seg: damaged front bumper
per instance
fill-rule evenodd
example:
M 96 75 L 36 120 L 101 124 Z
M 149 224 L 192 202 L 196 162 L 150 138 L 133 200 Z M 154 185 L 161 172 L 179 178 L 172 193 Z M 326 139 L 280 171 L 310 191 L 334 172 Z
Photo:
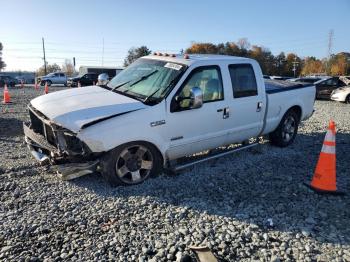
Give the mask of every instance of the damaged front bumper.
M 52 164 L 59 174 L 60 178 L 64 180 L 69 180 L 88 174 L 95 172 L 99 163 L 98 156 L 100 155 L 92 154 L 86 145 L 70 133 L 65 130 L 57 130 L 53 129 L 49 132 L 44 131 L 44 135 L 38 132 L 35 132 L 30 123 L 23 123 L 23 128 L 25 136 L 25 141 L 29 150 L 36 160 L 37 160 L 43 165 Z M 43 121 L 44 129 L 52 128 L 47 126 L 47 121 Z M 58 143 L 54 145 L 47 140 L 53 140 Z M 48 136 L 52 136 L 49 139 Z

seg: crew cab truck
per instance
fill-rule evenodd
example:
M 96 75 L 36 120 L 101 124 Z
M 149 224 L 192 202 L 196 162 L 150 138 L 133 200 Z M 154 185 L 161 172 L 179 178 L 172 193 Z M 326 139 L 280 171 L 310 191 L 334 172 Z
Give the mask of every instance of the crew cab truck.
M 195 163 L 194 161 L 183 164 L 176 164 L 178 159 L 200 152 L 231 144 L 240 144 L 231 150 L 201 159 L 202 161 L 257 145 L 246 141 L 268 134 L 272 144 L 282 147 L 290 145 L 294 141 L 300 121 L 305 120 L 312 115 L 315 98 L 315 88 L 312 84 L 292 83 L 284 82 L 278 84 L 271 79 L 265 84 L 259 64 L 255 60 L 237 57 L 214 55 L 170 55 L 154 54 L 139 59 L 116 76 L 105 86 L 93 86 L 86 88 L 59 91 L 35 98 L 29 103 L 30 123 L 24 123 L 25 139 L 32 154 L 40 161 L 57 165 L 62 176 L 68 179 L 98 170 L 113 185 L 128 185 L 140 183 L 149 177 L 160 172 L 162 168 L 178 170 Z

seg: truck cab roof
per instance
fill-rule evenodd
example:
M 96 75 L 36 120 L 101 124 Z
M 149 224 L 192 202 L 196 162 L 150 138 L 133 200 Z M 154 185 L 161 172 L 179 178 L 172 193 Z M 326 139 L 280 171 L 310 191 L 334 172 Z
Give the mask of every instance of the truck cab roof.
M 178 54 L 174 56 L 168 55 L 169 56 L 164 55 L 166 54 L 158 55 L 152 54 L 154 55 L 149 55 L 142 58 L 145 58 L 159 60 L 171 62 L 184 64 L 189 66 L 197 62 L 202 61 L 211 61 L 215 62 L 222 61 L 232 61 L 243 62 L 241 61 L 252 62 L 256 60 L 254 60 L 249 58 L 233 56 L 225 55 L 200 54 L 192 54 L 184 55 Z M 185 57 L 187 56 L 188 58 Z

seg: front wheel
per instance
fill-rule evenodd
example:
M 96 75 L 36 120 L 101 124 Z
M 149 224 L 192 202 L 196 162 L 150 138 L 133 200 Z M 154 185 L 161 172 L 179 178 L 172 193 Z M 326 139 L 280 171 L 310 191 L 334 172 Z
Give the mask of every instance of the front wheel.
M 345 102 L 345 103 L 350 104 L 350 94 L 346 97 Z
M 47 85 L 50 86 L 52 85 L 52 81 L 48 80 L 47 82 L 46 80 Z
M 162 167 L 162 163 L 160 154 L 155 147 L 147 143 L 139 142 L 132 142 L 119 146 L 105 154 L 102 158 L 101 161 L 102 176 L 113 186 L 120 185 L 132 185 L 144 182 L 146 179 L 159 173 Z
M 286 112 L 276 130 L 272 132 L 269 136 L 271 144 L 281 147 L 285 147 L 293 143 L 297 133 L 299 124 L 299 119 L 298 114 L 293 110 L 291 110 Z

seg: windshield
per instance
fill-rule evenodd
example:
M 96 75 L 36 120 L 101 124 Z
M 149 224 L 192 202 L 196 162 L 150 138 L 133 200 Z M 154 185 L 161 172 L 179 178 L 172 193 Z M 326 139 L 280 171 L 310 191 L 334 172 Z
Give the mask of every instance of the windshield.
M 164 61 L 152 60 L 153 59 L 140 58 L 122 71 L 109 82 L 107 86 L 113 90 L 134 97 L 144 100 L 152 98 L 153 101 L 160 101 L 175 84 L 184 71 L 186 66 L 181 64 Z

